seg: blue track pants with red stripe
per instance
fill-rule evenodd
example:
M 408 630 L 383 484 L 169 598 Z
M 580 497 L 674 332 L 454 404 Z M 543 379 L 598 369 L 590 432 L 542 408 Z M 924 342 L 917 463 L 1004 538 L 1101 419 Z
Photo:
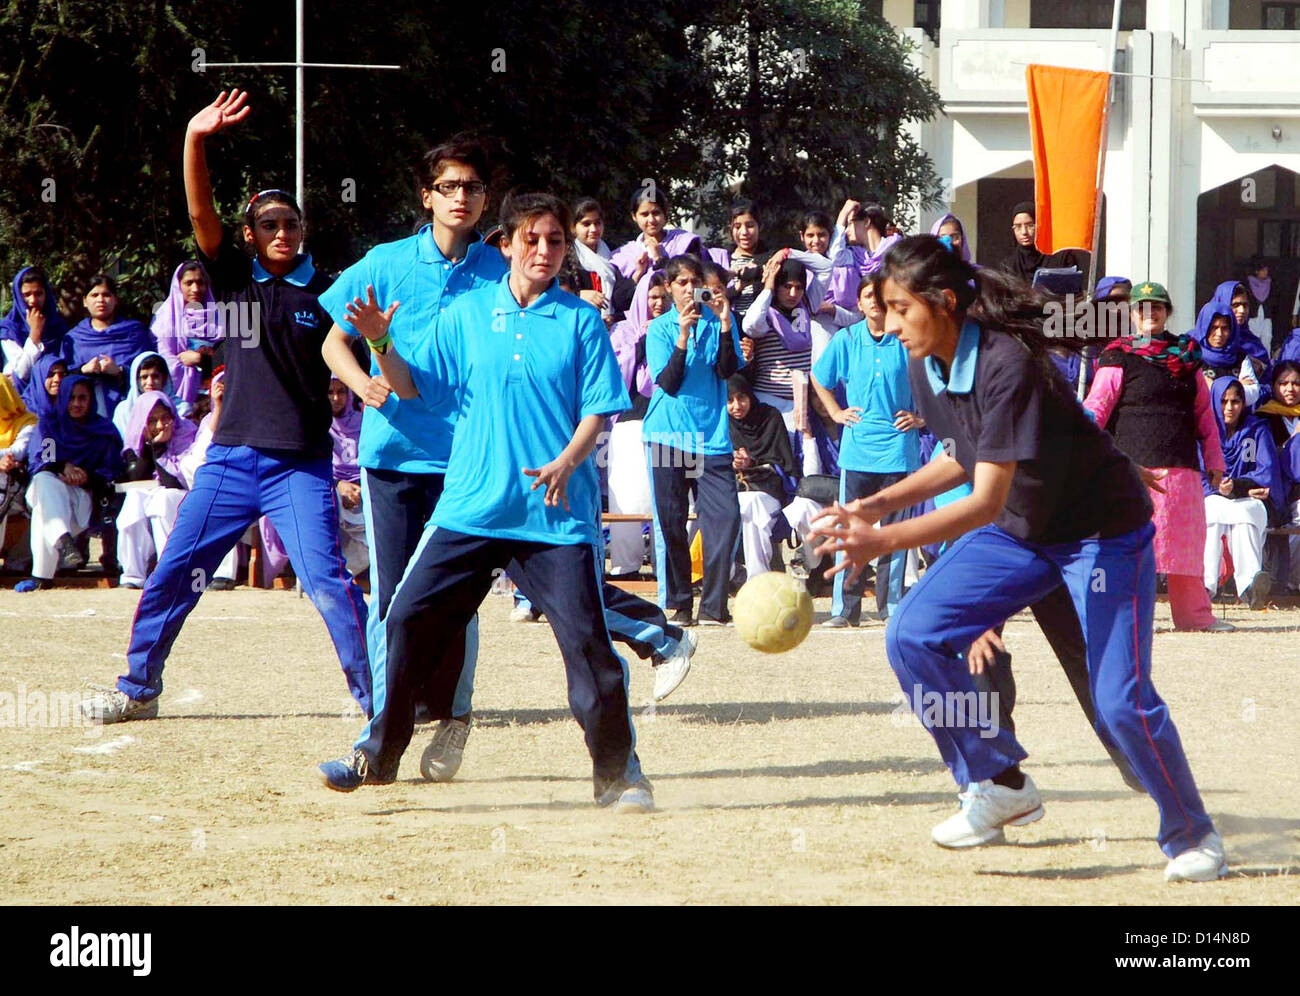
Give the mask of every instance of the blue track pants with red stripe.
M 139 600 L 128 652 L 129 672 L 118 679 L 117 688 L 136 700 L 150 700 L 161 693 L 163 667 L 188 613 L 194 608 L 220 562 L 252 522 L 265 513 L 283 540 L 296 576 L 324 619 L 338 654 L 350 694 L 369 716 L 371 683 L 366 644 L 367 609 L 361 590 L 347 571 L 341 552 L 330 458 L 309 458 L 297 453 L 241 446 L 229 447 L 214 443 L 208 449 L 206 462 L 197 472 L 193 488 L 180 504 L 176 523 Z
M 1104 743 L 1117 745 L 1157 804 L 1160 814 L 1159 845 L 1171 857 L 1199 842 L 1213 828 L 1196 787 L 1174 723 L 1150 679 L 1156 571 L 1152 540 L 1155 528 L 1149 524 L 1129 534 L 1054 545 L 1033 545 L 990 524 L 959 538 L 910 591 L 890 619 L 886 637 L 888 658 L 910 703 L 934 738 L 954 778 L 960 786 L 989 779 L 1028 756 L 1011 732 L 998 726 L 997 708 L 973 708 L 975 688 L 966 663 L 966 651 L 977 636 L 1035 602 L 1064 581 L 1070 592 L 1086 639 L 1088 674 L 1097 715 L 1096 730 Z

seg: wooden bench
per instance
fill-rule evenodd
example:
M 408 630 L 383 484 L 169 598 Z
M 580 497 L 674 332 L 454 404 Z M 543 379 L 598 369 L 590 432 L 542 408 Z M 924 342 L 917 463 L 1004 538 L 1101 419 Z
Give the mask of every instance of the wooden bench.
M 608 582 L 623 590 L 641 596 L 649 595 L 658 596 L 658 581 L 652 580 L 619 580 Z M 650 514 L 616 513 L 602 513 L 602 524 L 638 522 L 639 523 L 652 522 L 654 517 Z M 688 519 L 693 520 L 697 519 L 696 513 L 688 513 Z

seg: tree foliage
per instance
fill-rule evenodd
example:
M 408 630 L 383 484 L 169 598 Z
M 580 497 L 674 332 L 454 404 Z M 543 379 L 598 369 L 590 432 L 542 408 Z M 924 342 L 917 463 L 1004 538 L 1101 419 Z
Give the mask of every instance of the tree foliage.
M 763 206 L 770 242 L 783 240 L 794 214 L 808 205 L 833 211 L 844 196 L 877 196 L 891 206 L 934 192 L 930 161 L 900 133 L 901 122 L 934 116 L 938 98 L 906 65 L 901 39 L 857 0 L 750 0 L 713 6 L 673 0 L 633 8 L 568 0 L 543 5 L 517 0 L 472 4 L 400 0 L 374 6 L 333 0 L 307 4 L 306 61 L 401 64 L 403 71 L 307 70 L 306 207 L 310 248 L 319 265 L 341 269 L 377 242 L 407 234 L 420 221 L 410 168 L 429 143 L 463 129 L 480 133 L 496 150 L 495 199 L 509 188 L 546 188 L 568 196 L 593 195 L 606 204 L 613 240 L 630 233 L 626 200 L 647 178 L 667 187 L 685 215 L 721 230 L 734 186 Z M 45 265 L 62 291 L 65 313 L 79 314 L 81 289 L 90 273 L 107 268 L 122 276 L 125 302 L 143 318 L 164 295 L 173 267 L 193 251 L 180 174 L 180 154 L 187 119 L 225 87 L 248 88 L 254 111 L 241 127 L 212 141 L 209 155 L 219 207 L 232 224 L 252 189 L 293 184 L 293 70 L 196 66 L 219 62 L 293 61 L 294 19 L 290 4 L 177 4 L 169 0 L 80 2 L 11 0 L 0 12 L 0 177 L 0 270 L 6 279 L 29 262 Z

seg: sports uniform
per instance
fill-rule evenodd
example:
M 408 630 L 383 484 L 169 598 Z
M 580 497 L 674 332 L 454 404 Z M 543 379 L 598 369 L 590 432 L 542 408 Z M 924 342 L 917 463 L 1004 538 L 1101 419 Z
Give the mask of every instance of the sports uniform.
M 602 598 L 598 479 L 590 456 L 568 478 L 567 506 L 548 506 L 521 468 L 542 468 L 566 448 L 582 418 L 625 411 L 629 400 L 604 325 L 595 309 L 552 284 L 526 308 L 521 308 L 505 280 L 462 296 L 441 316 L 434 335 L 425 337 L 407 358 L 415 387 L 430 406 L 451 402 L 456 405 L 456 427 L 442 496 L 396 591 L 385 624 L 388 647 L 383 674 L 375 673 L 376 711 L 358 743 L 372 781 L 390 781 L 411 735 L 411 688 L 428 687 L 435 697 L 446 696 L 461 674 L 446 658 L 431 662 L 418 648 L 443 644 L 467 624 L 500 571 L 507 568 L 530 600 L 546 614 L 559 643 L 568 673 L 571 704 L 593 759 L 596 798 L 642 781 L 627 700 L 627 668 L 610 643 Z
M 975 688 L 961 653 L 980 634 L 1065 583 L 1084 632 L 1099 737 L 1120 749 L 1160 809 L 1159 845 L 1171 857 L 1195 847 L 1214 831 L 1195 785 L 1175 727 L 1150 678 L 1155 579 L 1150 500 L 1134 466 L 1066 393 L 1048 387 L 1030 353 L 1017 339 L 967 320 L 961 330 L 951 371 L 944 372 L 934 356 L 910 365 L 913 394 L 932 432 L 953 442 L 951 454 L 973 480 L 976 463 L 1016 463 L 1010 491 L 997 521 L 959 537 L 912 590 L 889 622 L 886 639 L 889 659 L 905 692 L 970 693 Z M 972 723 L 946 724 L 926 722 L 955 780 L 965 789 L 1014 767 L 1027 755 L 1010 730 Z
M 219 301 L 235 305 L 235 313 L 256 320 L 225 348 L 227 388 L 218 426 L 204 463 L 179 508 L 176 522 L 156 569 L 145 584 L 136 613 L 127 655 L 129 670 L 117 680 L 117 689 L 136 703 L 152 701 L 161 693 L 164 663 L 188 613 L 192 610 L 218 565 L 251 523 L 265 513 L 284 541 L 296 574 L 329 628 L 351 695 L 368 715 L 370 710 L 370 672 L 365 645 L 366 603 L 340 552 L 331 463 L 329 373 L 320 349 L 330 318 L 317 302 L 329 279 L 314 269 L 310 256 L 300 255 L 290 273 L 277 277 L 224 240 L 215 259 L 201 257 Z M 103 703 L 93 699 L 86 707 L 108 720 Z

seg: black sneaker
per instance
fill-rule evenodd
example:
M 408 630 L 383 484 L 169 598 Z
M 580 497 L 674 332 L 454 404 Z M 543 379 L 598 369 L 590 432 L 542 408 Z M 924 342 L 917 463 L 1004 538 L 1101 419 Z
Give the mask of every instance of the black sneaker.
M 213 578 L 205 590 L 212 591 L 227 591 L 232 590 L 237 586 L 234 580 L 226 578 Z
M 75 542 L 69 534 L 65 533 L 56 541 L 55 550 L 59 558 L 57 566 L 59 570 L 78 570 L 86 565 L 86 557 L 77 547 Z
M 696 624 L 690 608 L 682 608 L 675 611 L 669 620 L 673 625 L 684 628 L 688 627 L 692 627 Z
M 733 623 L 729 615 L 722 618 L 716 618 L 701 612 L 698 618 L 698 625 L 703 626 L 729 626 Z

